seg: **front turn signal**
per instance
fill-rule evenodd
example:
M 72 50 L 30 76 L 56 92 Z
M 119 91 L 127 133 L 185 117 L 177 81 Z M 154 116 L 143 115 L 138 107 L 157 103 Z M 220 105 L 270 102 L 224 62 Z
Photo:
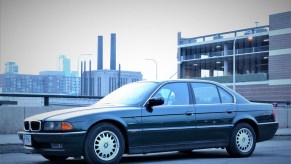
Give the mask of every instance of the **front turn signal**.
M 65 131 L 72 130 L 73 130 L 73 127 L 71 123 L 67 122 L 62 122 L 61 125 L 61 130 Z

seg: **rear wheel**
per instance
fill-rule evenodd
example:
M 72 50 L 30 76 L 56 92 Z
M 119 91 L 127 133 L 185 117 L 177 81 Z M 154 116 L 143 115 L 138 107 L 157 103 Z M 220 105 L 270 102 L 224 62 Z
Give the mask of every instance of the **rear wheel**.
M 103 123 L 101 124 L 95 125 L 89 132 L 86 138 L 85 143 L 84 152 L 84 156 L 85 160 L 89 163 L 100 163 L 105 164 L 114 163 L 118 163 L 122 156 L 124 152 L 124 139 L 122 134 L 120 130 L 115 126 L 111 124 L 107 123 Z
M 44 155 L 42 154 L 43 157 L 51 161 L 62 161 L 67 159 L 69 157 L 67 156 L 63 156 L 49 155 Z
M 232 134 L 230 138 L 230 143 L 228 147 L 226 149 L 229 154 L 233 157 L 246 157 L 251 156 L 256 146 L 256 135 L 253 129 L 249 124 L 245 123 L 239 123 L 239 124 L 235 126 L 232 132 Z

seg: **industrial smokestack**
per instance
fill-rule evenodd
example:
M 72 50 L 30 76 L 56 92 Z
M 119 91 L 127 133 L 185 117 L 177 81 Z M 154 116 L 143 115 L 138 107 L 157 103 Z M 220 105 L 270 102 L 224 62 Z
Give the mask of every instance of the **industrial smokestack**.
M 83 95 L 83 89 L 84 85 L 83 76 L 83 61 L 81 61 L 81 82 L 80 95 Z
M 92 76 L 91 63 L 91 59 L 89 62 L 89 76 L 88 81 L 89 85 L 88 86 L 89 92 L 89 96 L 92 96 L 92 79 L 91 81 Z
M 110 70 L 116 70 L 116 35 L 115 33 L 111 33 L 111 46 L 110 61 Z
M 97 63 L 97 70 L 103 70 L 103 36 L 98 36 L 98 47 L 97 60 L 98 58 Z
M 83 91 L 83 95 L 87 95 L 87 81 L 86 68 L 86 61 L 84 61 L 84 72 L 83 76 L 84 80 L 83 79 L 84 86 Z

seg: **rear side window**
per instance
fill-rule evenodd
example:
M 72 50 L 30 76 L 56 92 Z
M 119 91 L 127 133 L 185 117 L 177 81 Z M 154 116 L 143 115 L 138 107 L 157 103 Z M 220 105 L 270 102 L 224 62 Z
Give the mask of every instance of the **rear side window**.
M 211 104 L 228 103 L 233 103 L 233 96 L 223 89 L 213 84 L 207 83 L 193 83 L 191 84 L 195 97 L 196 104 Z
M 206 83 L 193 83 L 191 84 L 194 92 L 196 103 L 197 104 L 216 104 L 220 103 L 220 98 L 219 94 L 215 85 Z
M 232 95 L 223 89 L 219 87 L 218 88 L 220 95 L 222 104 L 223 103 L 233 103 L 234 102 L 233 97 Z

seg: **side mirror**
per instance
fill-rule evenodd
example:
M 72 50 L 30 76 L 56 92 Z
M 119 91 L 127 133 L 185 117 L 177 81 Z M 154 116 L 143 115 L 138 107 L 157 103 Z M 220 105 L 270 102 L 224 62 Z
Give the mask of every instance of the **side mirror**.
M 156 97 L 152 98 L 150 98 L 146 104 L 146 107 L 150 109 L 151 107 L 160 105 L 164 104 L 164 100 L 163 97 L 154 98 Z

